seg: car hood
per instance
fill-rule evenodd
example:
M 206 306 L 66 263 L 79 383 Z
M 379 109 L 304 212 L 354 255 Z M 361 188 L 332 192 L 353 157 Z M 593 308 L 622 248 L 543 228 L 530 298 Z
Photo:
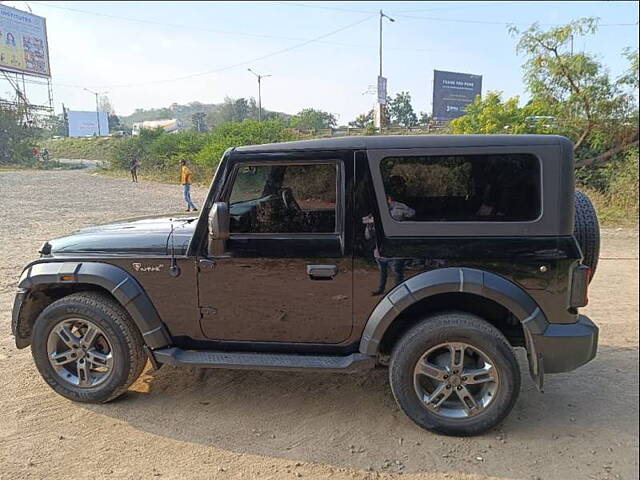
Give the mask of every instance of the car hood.
M 177 255 L 185 254 L 196 224 L 197 217 L 181 215 L 147 217 L 125 220 L 103 225 L 88 227 L 77 231 L 68 236 L 55 239 L 49 242 L 51 255 L 91 254 L 108 255 L 167 255 L 171 247 L 169 236 L 173 225 L 174 234 L 172 243 Z

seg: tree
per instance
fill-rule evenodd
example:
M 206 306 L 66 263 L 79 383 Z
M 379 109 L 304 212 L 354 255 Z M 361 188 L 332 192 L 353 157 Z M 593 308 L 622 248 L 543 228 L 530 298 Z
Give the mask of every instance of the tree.
M 27 126 L 22 121 L 22 115 L 20 111 L 13 108 L 0 105 L 0 165 L 5 164 L 24 164 L 34 161 L 31 151 L 35 145 L 40 133 L 39 129 Z
M 99 111 L 103 111 L 107 113 L 107 115 L 110 115 L 115 114 L 115 110 L 108 96 L 107 95 L 103 95 L 99 97 L 98 107 Z
M 204 132 L 207 130 L 205 121 L 206 119 L 206 112 L 197 112 L 192 115 L 191 121 L 192 119 L 193 129 L 197 132 Z
M 291 127 L 301 130 L 314 130 L 326 128 L 332 128 L 336 126 L 337 122 L 336 117 L 331 113 L 320 110 L 316 110 L 312 108 L 307 108 L 299 112 L 291 118 L 290 123 Z
M 354 121 L 349 122 L 349 126 L 355 128 L 365 128 L 373 126 L 374 122 L 374 113 L 373 109 L 365 114 L 361 114 L 356 117 Z
M 418 120 L 411 104 L 411 97 L 409 93 L 404 91 L 399 93 L 392 99 L 388 103 L 389 114 L 392 124 L 396 124 L 405 127 L 410 127 L 417 124 Z
M 420 115 L 418 123 L 423 126 L 427 126 L 430 125 L 433 119 L 432 116 L 425 112 L 420 112 Z
M 484 98 L 477 96 L 474 102 L 467 107 L 463 116 L 451 120 L 449 127 L 451 133 L 460 134 L 502 134 L 506 133 L 515 134 L 538 134 L 553 133 L 557 127 L 554 117 L 549 114 L 544 105 L 533 101 L 523 107 L 519 107 L 519 98 L 515 96 L 503 102 L 501 92 L 495 92 L 489 91 Z
M 115 131 L 123 129 L 122 128 L 122 127 L 119 116 L 114 113 L 108 115 L 108 121 L 109 131 L 111 132 Z
M 583 52 L 573 54 L 568 45 L 575 36 L 594 34 L 597 30 L 598 19 L 592 18 L 582 18 L 566 25 L 543 30 L 536 24 L 523 31 L 514 26 L 510 27 L 511 33 L 519 36 L 517 51 L 525 56 L 524 71 L 525 82 L 534 102 L 545 105 L 546 110 L 557 119 L 558 131 L 574 140 L 574 152 L 579 166 L 596 165 L 606 162 L 627 149 L 638 144 L 638 110 L 637 97 L 626 88 L 637 83 L 637 53 L 626 51 L 631 67 L 628 74 L 615 81 L 610 78 L 605 68 L 600 64 L 595 55 Z
M 247 119 L 251 118 L 251 111 L 249 102 L 247 99 L 243 98 L 234 99 L 230 97 L 225 97 L 223 104 L 214 112 L 210 112 L 207 116 L 206 122 L 211 128 L 229 122 L 241 122 Z

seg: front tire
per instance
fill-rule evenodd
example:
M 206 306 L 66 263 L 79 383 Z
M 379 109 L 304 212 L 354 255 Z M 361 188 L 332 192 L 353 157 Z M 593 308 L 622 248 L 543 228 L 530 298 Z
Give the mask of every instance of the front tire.
M 37 367 L 44 380 L 59 394 L 73 401 L 91 403 L 105 403 L 123 394 L 141 373 L 146 363 L 142 336 L 124 309 L 115 301 L 106 295 L 95 292 L 82 292 L 63 297 L 45 308 L 36 321 L 33 329 L 31 351 Z
M 508 415 L 516 401 L 520 388 L 520 370 L 512 349 L 503 334 L 493 326 L 479 317 L 464 312 L 448 312 L 428 317 L 408 331 L 398 342 L 393 349 L 389 371 L 391 388 L 397 403 L 407 416 L 419 426 L 433 432 L 448 435 L 467 436 L 480 434 L 496 426 Z

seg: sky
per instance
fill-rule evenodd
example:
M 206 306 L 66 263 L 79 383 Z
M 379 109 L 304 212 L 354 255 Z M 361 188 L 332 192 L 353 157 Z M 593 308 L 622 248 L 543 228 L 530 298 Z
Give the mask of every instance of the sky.
M 508 33 L 507 23 L 525 27 L 534 22 L 556 26 L 586 15 L 598 17 L 603 25 L 595 35 L 574 39 L 574 50 L 594 52 L 615 77 L 628 67 L 621 53 L 625 47 L 638 45 L 638 2 L 595 1 L 591 2 L 444 2 L 440 1 L 420 2 L 268 2 L 41 2 L 5 1 L 7 5 L 46 17 L 55 109 L 94 110 L 96 98 L 83 88 L 106 93 L 118 114 L 128 115 L 138 108 L 153 108 L 192 102 L 219 103 L 226 97 L 257 97 L 257 80 L 246 68 L 271 77 L 262 79 L 262 107 L 293 114 L 308 106 L 333 113 L 343 125 L 371 109 L 376 97 L 366 91 L 377 82 L 378 68 L 379 9 L 396 20 L 383 25 L 383 75 L 388 77 L 388 93 L 410 91 L 415 112 L 431 112 L 433 69 L 479 74 L 483 76 L 483 92 L 501 90 L 506 98 L 517 95 L 524 101 L 527 97 L 522 78 L 522 58 L 515 53 L 515 38 Z M 43 89 L 29 87 L 30 100 L 37 103 Z M 9 94 L 7 85 L 0 82 L 0 97 Z

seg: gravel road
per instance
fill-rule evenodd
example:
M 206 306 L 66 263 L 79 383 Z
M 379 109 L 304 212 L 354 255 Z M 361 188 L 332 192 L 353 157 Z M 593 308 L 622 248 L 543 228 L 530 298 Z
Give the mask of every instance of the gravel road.
M 108 405 L 76 405 L 55 394 L 41 380 L 31 360 L 29 349 L 16 350 L 10 331 L 10 312 L 16 283 L 23 266 L 37 255 L 36 251 L 43 241 L 84 226 L 142 215 L 182 210 L 180 186 L 149 183 L 133 184 L 125 180 L 99 176 L 89 171 L 23 171 L 0 173 L 0 479 L 45 478 L 283 479 L 294 478 L 349 479 L 409 478 L 414 479 L 638 479 L 638 230 L 604 229 L 602 259 L 590 292 L 591 303 L 584 311 L 602 328 L 597 359 L 573 373 L 547 377 L 545 394 L 538 393 L 528 377 L 524 357 L 520 351 L 523 379 L 521 396 L 508 420 L 499 428 L 480 437 L 464 439 L 439 436 L 419 430 L 395 406 L 384 370 L 361 376 L 182 369 L 165 367 L 156 372 L 147 371 L 123 398 Z M 195 187 L 193 198 L 199 205 L 207 191 Z

